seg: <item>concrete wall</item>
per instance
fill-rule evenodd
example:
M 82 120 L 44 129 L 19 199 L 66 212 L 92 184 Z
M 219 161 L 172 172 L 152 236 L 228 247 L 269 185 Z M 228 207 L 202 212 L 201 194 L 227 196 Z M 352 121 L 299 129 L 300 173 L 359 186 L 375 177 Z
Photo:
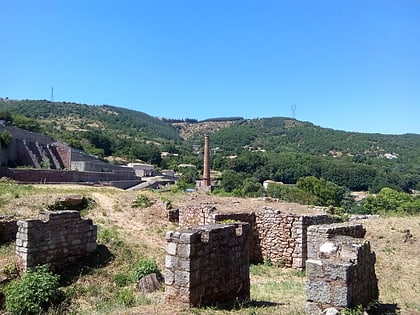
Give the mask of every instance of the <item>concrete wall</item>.
M 7 177 L 23 183 L 45 183 L 84 182 L 94 182 L 113 181 L 138 180 L 132 169 L 127 169 L 127 171 L 121 172 L 116 171 L 111 173 L 93 172 L 63 171 L 62 170 L 18 169 L 4 167 L 0 167 L 0 177 Z
M 228 225 L 214 224 L 202 226 L 198 226 L 193 229 L 183 230 L 175 232 L 171 231 L 166 234 L 165 285 L 165 297 L 168 303 L 175 301 L 192 306 L 201 306 L 215 304 L 228 301 L 249 301 L 250 293 L 249 264 L 249 247 L 248 236 L 249 224 L 245 224 Z
M 40 264 L 50 263 L 56 267 L 61 267 L 83 256 L 90 254 L 96 250 L 97 226 L 93 224 L 90 219 L 81 218 L 79 211 L 69 210 L 52 212 L 46 211 L 41 213 L 38 219 L 22 220 L 18 221 L 18 231 L 16 237 L 16 252 L 18 256 L 18 261 L 21 271 L 25 271 L 28 268 L 34 267 Z
M 379 295 L 377 278 L 375 272 L 375 266 L 376 258 L 375 253 L 371 251 L 369 242 L 347 236 L 334 236 L 327 242 L 321 244 L 317 259 L 308 259 L 306 263 L 306 272 L 307 276 L 306 287 L 307 302 L 306 307 L 307 315 L 321 314 L 326 308 L 334 308 L 338 310 L 349 307 L 354 307 L 359 305 L 366 306 L 371 302 L 377 300 Z

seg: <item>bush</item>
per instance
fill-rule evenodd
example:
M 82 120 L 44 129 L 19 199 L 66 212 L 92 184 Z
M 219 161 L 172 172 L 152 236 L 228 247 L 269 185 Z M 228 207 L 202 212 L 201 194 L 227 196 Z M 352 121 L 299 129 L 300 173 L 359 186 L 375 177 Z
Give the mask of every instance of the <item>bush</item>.
M 132 206 L 134 208 L 147 208 L 153 205 L 153 203 L 148 196 L 144 195 L 140 195 L 136 198 L 137 199 L 133 201 Z
M 158 267 L 155 261 L 147 259 L 143 259 L 138 262 L 138 263 L 134 265 L 133 270 L 133 275 L 134 281 L 138 281 L 139 280 L 143 277 L 150 274 L 155 273 L 159 276 L 160 276 L 160 272 Z
M 44 265 L 35 268 L 35 270 L 28 270 L 21 279 L 13 281 L 6 286 L 4 290 L 5 300 L 5 306 L 7 311 L 13 314 L 38 314 L 47 309 L 54 303 L 57 302 L 60 295 L 59 286 L 59 276 L 50 272 L 48 265 Z

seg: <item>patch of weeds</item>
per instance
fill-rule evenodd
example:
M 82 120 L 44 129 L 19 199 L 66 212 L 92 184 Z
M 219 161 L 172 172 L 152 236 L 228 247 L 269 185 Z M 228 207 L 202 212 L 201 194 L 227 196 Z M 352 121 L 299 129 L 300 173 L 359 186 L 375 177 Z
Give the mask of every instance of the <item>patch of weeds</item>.
M 273 266 L 273 264 L 270 258 L 265 258 L 264 261 L 264 263 L 263 263 L 265 267 L 269 267 Z
M 136 302 L 136 300 L 134 292 L 132 288 L 123 288 L 117 292 L 117 302 L 121 305 L 128 307 L 134 306 Z
M 132 283 L 133 277 L 130 275 L 122 273 L 118 274 L 117 273 L 114 277 L 114 281 L 117 286 L 120 287 L 124 287 Z
M 395 248 L 394 247 L 386 246 L 381 250 L 384 252 L 388 254 L 394 254 L 395 250 Z
M 139 280 L 143 277 L 150 274 L 155 273 L 156 273 L 158 277 L 161 277 L 161 274 L 157 265 L 155 261 L 145 258 L 144 258 L 139 261 L 133 266 L 133 277 L 134 281 L 138 281 Z
M 306 271 L 304 270 L 296 270 L 292 273 L 298 277 L 304 278 L 305 276 L 306 278 Z
M 340 311 L 339 314 L 342 315 L 362 315 L 364 314 L 364 310 L 362 306 L 363 305 L 359 305 L 353 308 L 346 308 Z
M 118 232 L 115 228 L 100 228 L 98 234 L 98 242 L 100 243 L 109 245 L 114 246 L 120 246 L 124 243 L 123 242 Z
M 147 208 L 153 205 L 154 203 L 148 196 L 144 195 L 140 195 L 133 201 L 132 206 L 134 208 Z
M 152 304 L 152 299 L 151 299 L 147 296 L 143 294 L 141 294 L 137 299 L 136 304 L 139 305 L 148 305 Z
M 166 210 L 169 210 L 173 209 L 172 201 L 168 198 L 164 197 L 161 198 L 162 201 L 165 206 Z
M 3 274 L 9 279 L 17 279 L 19 276 L 18 266 L 17 266 L 16 262 L 12 262 L 7 264 L 3 267 Z

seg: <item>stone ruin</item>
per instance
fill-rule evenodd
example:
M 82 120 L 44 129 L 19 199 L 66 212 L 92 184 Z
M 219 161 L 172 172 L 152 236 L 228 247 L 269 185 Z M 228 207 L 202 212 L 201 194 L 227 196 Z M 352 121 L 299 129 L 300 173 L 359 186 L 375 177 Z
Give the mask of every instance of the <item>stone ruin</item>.
M 324 224 L 333 222 L 331 217 L 323 214 L 317 215 L 305 215 L 289 213 L 267 207 L 254 212 L 218 214 L 214 206 L 208 205 L 196 206 L 181 207 L 179 210 L 179 226 L 184 227 L 230 221 L 243 222 L 247 222 L 250 226 L 249 235 L 250 245 L 250 259 L 251 263 L 261 263 L 265 261 L 269 261 L 277 265 L 291 268 L 304 269 L 307 256 L 307 228 L 312 225 Z
M 16 252 L 18 256 L 18 263 L 19 267 L 22 272 L 41 264 L 49 263 L 58 268 L 63 267 L 70 262 L 92 253 L 96 250 L 97 226 L 92 224 L 92 220 L 81 218 L 80 211 L 70 210 L 64 211 L 45 211 L 40 213 L 38 219 L 20 220 L 17 223 L 18 230 L 16 236 Z
M 326 309 L 333 307 L 339 309 L 361 305 L 365 306 L 378 299 L 378 288 L 374 265 L 376 261 L 375 255 L 370 249 L 370 244 L 363 239 L 366 231 L 361 224 L 347 223 L 333 224 L 332 218 L 326 215 L 302 215 L 283 212 L 266 207 L 258 211 L 247 213 L 234 213 L 218 214 L 214 206 L 186 206 L 179 209 L 179 226 L 189 229 L 167 233 L 165 290 L 167 301 L 175 300 L 194 306 L 218 303 L 226 300 L 249 299 L 249 262 L 259 263 L 268 260 L 280 266 L 306 270 L 307 274 L 307 313 L 311 315 L 320 314 Z M 234 230 L 238 225 L 242 226 L 242 234 L 238 235 Z
M 238 224 L 219 224 L 201 225 L 191 229 L 180 230 L 175 232 L 171 231 L 166 234 L 165 285 L 165 297 L 167 302 L 178 301 L 190 306 L 203 306 L 232 301 L 248 301 L 250 297 L 249 256 L 249 246 L 248 235 L 249 225 L 245 223 Z
M 370 303 L 377 300 L 379 296 L 378 283 L 375 272 L 375 253 L 371 251 L 369 242 L 348 236 L 337 235 L 321 245 L 319 250 L 318 257 L 314 259 L 308 259 L 306 262 L 306 271 L 307 275 L 306 288 L 307 301 L 306 308 L 307 314 L 322 314 L 328 309 L 333 308 L 337 310 L 354 307 L 361 305 L 365 308 Z

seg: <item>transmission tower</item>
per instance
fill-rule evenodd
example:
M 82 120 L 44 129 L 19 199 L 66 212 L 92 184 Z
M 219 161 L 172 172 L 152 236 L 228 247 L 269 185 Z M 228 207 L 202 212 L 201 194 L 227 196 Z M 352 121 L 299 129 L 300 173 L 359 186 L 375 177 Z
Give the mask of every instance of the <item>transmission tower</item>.
M 295 119 L 296 117 L 295 118 L 296 114 L 296 104 L 293 104 L 291 107 L 292 114 L 292 118 Z
M 51 90 L 50 102 L 54 102 L 54 89 L 52 85 Z

